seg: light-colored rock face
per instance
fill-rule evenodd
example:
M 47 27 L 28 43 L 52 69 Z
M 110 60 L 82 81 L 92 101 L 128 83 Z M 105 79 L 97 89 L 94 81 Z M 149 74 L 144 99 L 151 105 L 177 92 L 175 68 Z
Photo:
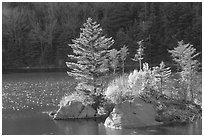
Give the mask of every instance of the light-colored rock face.
M 160 123 L 155 121 L 156 113 L 154 108 L 153 105 L 146 103 L 140 99 L 139 98 L 132 102 L 126 101 L 120 104 L 116 105 L 116 106 L 113 110 L 109 116 L 106 120 L 104 124 L 106 127 L 119 129 L 124 128 L 128 128 L 143 127 L 145 126 L 156 125 Z
M 86 118 L 94 118 L 96 115 L 96 111 L 90 106 L 85 106 L 80 102 L 76 101 L 72 101 L 68 103 L 67 104 L 66 106 L 62 106 L 57 112 L 54 116 L 54 119 L 69 119 Z

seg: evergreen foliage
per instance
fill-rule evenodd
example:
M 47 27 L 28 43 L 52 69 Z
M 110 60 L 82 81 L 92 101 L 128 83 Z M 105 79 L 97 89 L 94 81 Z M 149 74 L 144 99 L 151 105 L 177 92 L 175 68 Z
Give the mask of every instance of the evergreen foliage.
M 153 67 L 153 70 L 152 70 L 154 74 L 156 82 L 157 81 L 159 81 L 160 93 L 163 94 L 164 89 L 166 89 L 165 87 L 169 80 L 169 78 L 171 75 L 171 69 L 170 67 L 166 67 L 165 63 L 162 61 L 159 66 L 160 67 L 156 66 L 158 67 Z
M 118 49 L 122 46 L 120 45 L 127 45 L 128 43 L 129 38 L 128 34 L 124 32 L 124 29 L 120 29 L 120 31 L 119 29 L 115 37 L 115 44 L 114 45 L 116 49 Z
M 116 70 L 119 65 L 119 51 L 115 50 L 117 49 L 112 49 L 112 51 L 111 49 L 109 53 L 110 61 L 110 65 L 113 70 L 113 74 L 115 74 Z
M 142 57 L 144 54 L 144 48 L 142 44 L 143 44 L 143 40 L 142 40 L 138 42 L 137 42 L 139 46 L 139 49 L 138 47 L 137 52 L 132 60 L 135 61 L 139 61 L 140 71 L 142 68 L 142 63 L 143 57 Z
M 120 51 L 120 58 L 122 62 L 122 71 L 124 75 L 125 70 L 125 66 L 124 68 L 125 64 L 125 61 L 127 57 L 128 53 L 129 55 L 128 49 L 125 45 L 120 49 L 119 53 Z
M 173 49 L 168 51 L 172 54 L 173 59 L 181 68 L 180 76 L 181 76 L 180 82 L 182 89 L 183 87 L 184 100 L 186 101 L 190 99 L 192 102 L 194 99 L 194 94 L 192 88 L 193 84 L 193 80 L 196 74 L 198 67 L 199 63 L 198 60 L 194 59 L 200 54 L 198 53 L 196 53 L 196 49 L 192 45 L 188 43 L 189 44 L 184 44 L 183 40 L 182 42 L 181 40 L 179 43 L 178 41 L 178 46 Z M 190 98 L 189 96 L 190 94 Z
M 114 41 L 112 38 L 106 38 L 102 33 L 102 29 L 98 23 L 97 25 L 95 21 L 94 23 L 91 18 L 88 18 L 86 23 L 83 24 L 84 28 L 81 28 L 81 30 L 80 37 L 74 40 L 73 39 L 73 44 L 69 44 L 69 45 L 73 50 L 74 55 L 69 55 L 67 56 L 75 60 L 75 62 L 66 62 L 67 66 L 72 70 L 67 74 L 74 77 L 79 80 L 78 86 L 76 88 L 77 91 L 84 92 L 86 96 L 87 95 L 92 97 L 94 101 L 95 102 L 100 101 L 99 97 L 100 98 L 102 94 L 102 81 L 101 77 L 105 75 L 105 73 L 109 70 L 108 67 L 107 63 L 109 56 L 109 52 L 110 52 L 109 48 L 113 45 Z

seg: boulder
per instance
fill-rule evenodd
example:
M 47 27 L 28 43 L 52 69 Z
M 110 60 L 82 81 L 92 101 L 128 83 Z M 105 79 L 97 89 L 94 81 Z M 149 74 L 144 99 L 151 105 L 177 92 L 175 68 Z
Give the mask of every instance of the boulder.
M 122 128 L 122 124 L 121 121 L 122 115 L 119 114 L 121 113 L 117 113 L 115 107 L 112 112 L 110 114 L 106 119 L 104 125 L 107 127 L 117 129 L 121 129 Z
M 55 120 L 72 119 L 76 119 L 80 118 L 78 119 L 87 118 L 96 118 L 94 117 L 98 116 L 96 110 L 94 110 L 92 106 L 88 105 L 84 106 L 81 102 L 77 101 L 69 101 L 65 106 L 61 106 L 57 112 L 51 112 L 49 115 Z
M 148 126 L 161 124 L 161 123 L 156 121 L 155 119 L 156 115 L 156 112 L 153 105 L 145 102 L 139 98 L 136 98 L 135 100 L 131 102 L 129 101 L 125 101 L 115 106 L 115 107 L 106 120 L 104 124 L 106 127 L 118 129 L 125 128 L 132 128 Z
M 96 114 L 96 110 L 95 110 L 90 106 L 85 106 L 81 113 L 78 115 L 78 118 L 94 118 Z
M 81 102 L 75 101 L 72 101 L 68 102 L 65 106 L 61 106 L 60 108 L 54 116 L 54 119 L 65 119 L 74 118 L 78 118 L 78 117 L 82 111 L 84 107 L 84 106 Z

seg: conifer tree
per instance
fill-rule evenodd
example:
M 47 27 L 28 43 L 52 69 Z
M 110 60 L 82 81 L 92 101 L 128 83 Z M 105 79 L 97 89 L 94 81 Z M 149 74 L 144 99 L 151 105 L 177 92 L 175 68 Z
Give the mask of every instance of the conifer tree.
M 118 57 L 118 53 L 119 53 L 116 49 L 112 49 L 112 51 L 111 49 L 109 53 L 110 61 L 110 65 L 113 70 L 113 74 L 115 74 L 117 68 L 119 63 Z
M 124 67 L 126 58 L 129 53 L 128 50 L 128 48 L 124 45 L 120 50 L 120 58 L 122 61 L 122 70 L 124 75 L 124 70 L 125 72 Z
M 83 24 L 84 27 L 82 28 L 81 29 L 80 37 L 73 40 L 73 44 L 69 44 L 69 45 L 73 50 L 74 55 L 68 55 L 70 58 L 75 60 L 75 62 L 66 62 L 67 66 L 72 70 L 66 73 L 70 74 L 69 75 L 74 77 L 79 80 L 79 82 L 76 88 L 76 90 L 81 92 L 83 93 L 92 99 L 93 99 L 93 105 L 96 110 L 100 102 L 100 98 L 102 97 L 102 81 L 101 77 L 109 70 L 107 65 L 106 64 L 109 57 L 109 48 L 113 45 L 114 41 L 110 36 L 110 38 L 106 38 L 102 33 L 102 29 L 100 26 L 100 24 L 96 24 L 96 22 L 93 22 L 91 18 L 88 18 L 86 23 Z
M 135 61 L 139 61 L 140 70 L 142 70 L 142 63 L 143 57 L 142 57 L 144 53 L 144 48 L 142 44 L 143 44 L 143 40 L 142 40 L 138 42 L 137 42 L 139 46 L 138 50 L 137 48 L 137 53 L 136 53 L 134 58 L 131 60 Z
M 158 67 L 153 67 L 153 72 L 155 75 L 156 79 L 158 79 L 158 80 L 160 84 L 159 83 L 160 87 L 160 93 L 163 94 L 163 90 L 165 86 L 165 83 L 168 82 L 168 78 L 170 77 L 171 73 L 171 69 L 170 67 L 166 67 L 165 63 L 163 61 L 161 62 L 159 67 L 157 66 Z
M 189 94 L 190 94 L 191 97 L 190 98 L 192 102 L 194 99 L 192 88 L 192 85 L 193 79 L 196 74 L 198 67 L 199 63 L 198 60 L 194 59 L 200 54 L 198 53 L 196 53 L 196 49 L 192 47 L 194 46 L 190 44 L 186 44 L 185 45 L 183 41 L 179 41 L 181 42 L 178 42 L 178 46 L 173 49 L 174 50 L 169 50 L 169 51 L 172 55 L 174 61 L 179 65 L 180 65 L 182 71 L 180 72 L 181 78 L 180 82 L 181 82 L 183 89 L 184 87 L 186 91 L 184 91 L 184 100 L 186 101 Z

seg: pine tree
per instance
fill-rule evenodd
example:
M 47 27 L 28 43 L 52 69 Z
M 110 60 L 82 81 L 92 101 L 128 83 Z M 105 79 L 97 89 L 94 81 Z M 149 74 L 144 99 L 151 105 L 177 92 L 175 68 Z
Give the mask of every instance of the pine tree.
M 179 65 L 180 65 L 182 71 L 180 72 L 181 78 L 180 82 L 182 83 L 182 87 L 185 88 L 186 91 L 184 91 L 184 99 L 186 102 L 188 95 L 189 93 L 191 97 L 191 101 L 195 100 L 194 99 L 192 88 L 192 85 L 193 79 L 196 74 L 196 72 L 198 68 L 199 62 L 194 58 L 196 57 L 200 54 L 198 53 L 196 53 L 196 49 L 192 47 L 194 46 L 190 44 L 186 44 L 185 45 L 183 41 L 179 41 L 181 42 L 178 42 L 178 46 L 173 49 L 174 50 L 169 50 L 169 51 L 172 55 L 174 61 Z
M 128 48 L 124 45 L 120 50 L 120 58 L 122 61 L 122 70 L 124 75 L 124 70 L 125 72 L 124 67 L 126 58 L 129 53 L 128 50 Z
M 67 66 L 72 70 L 67 74 L 74 77 L 79 80 L 79 82 L 76 88 L 76 90 L 81 92 L 83 93 L 92 99 L 93 99 L 93 103 L 92 105 L 96 110 L 100 102 L 100 100 L 102 96 L 102 81 L 101 77 L 109 70 L 108 67 L 107 62 L 109 55 L 109 48 L 114 44 L 114 40 L 110 37 L 111 38 L 106 38 L 102 33 L 102 29 L 100 26 L 100 24 L 96 24 L 96 22 L 93 22 L 91 18 L 88 18 L 86 23 L 83 24 L 84 28 L 81 28 L 81 30 L 80 37 L 74 40 L 72 40 L 74 44 L 69 44 L 69 45 L 73 50 L 74 55 L 68 55 L 68 58 L 69 57 L 76 60 L 75 62 L 66 62 Z
M 171 68 L 170 67 L 166 67 L 165 63 L 163 61 L 161 62 L 159 67 L 153 67 L 153 71 L 155 75 L 156 79 L 159 79 L 157 80 L 161 83 L 159 84 L 160 86 L 160 93 L 163 94 L 163 90 L 165 87 L 165 83 L 168 82 L 168 78 L 170 77 L 171 73 Z
M 113 50 L 110 50 L 109 55 L 110 59 L 110 63 L 111 67 L 113 69 L 113 73 L 114 75 L 119 64 L 118 55 L 119 52 L 115 49 L 111 49 Z
M 137 48 L 137 53 L 136 53 L 134 58 L 131 60 L 135 61 L 139 61 L 140 70 L 142 70 L 142 63 L 143 57 L 142 57 L 144 54 L 144 48 L 142 44 L 143 44 L 143 40 L 142 40 L 138 42 L 137 42 L 139 46 L 138 50 Z

